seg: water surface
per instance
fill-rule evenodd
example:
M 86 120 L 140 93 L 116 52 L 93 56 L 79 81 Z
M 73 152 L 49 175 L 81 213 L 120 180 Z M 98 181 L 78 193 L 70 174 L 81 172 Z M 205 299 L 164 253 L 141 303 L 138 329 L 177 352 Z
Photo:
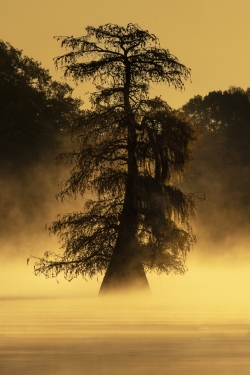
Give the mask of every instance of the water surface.
M 250 313 L 207 311 L 190 310 L 185 312 L 175 306 L 171 307 L 161 302 L 152 301 L 148 303 L 138 301 L 124 302 L 89 299 L 2 299 L 0 314 L 0 375 L 44 375 L 81 375 L 164 375 L 212 375 L 248 375 L 250 370 Z

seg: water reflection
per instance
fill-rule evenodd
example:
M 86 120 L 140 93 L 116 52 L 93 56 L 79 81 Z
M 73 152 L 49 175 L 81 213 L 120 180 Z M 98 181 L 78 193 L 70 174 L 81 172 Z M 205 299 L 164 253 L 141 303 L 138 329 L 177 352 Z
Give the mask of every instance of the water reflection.
M 182 375 L 197 374 L 244 375 L 249 373 L 250 359 L 250 314 L 229 314 L 214 312 L 207 313 L 174 311 L 162 303 L 152 301 L 146 305 L 139 301 L 128 304 L 105 302 L 98 300 L 55 300 L 51 299 L 35 300 L 1 300 L 0 325 L 0 375 L 7 375 L 53 375 L 107 375 Z

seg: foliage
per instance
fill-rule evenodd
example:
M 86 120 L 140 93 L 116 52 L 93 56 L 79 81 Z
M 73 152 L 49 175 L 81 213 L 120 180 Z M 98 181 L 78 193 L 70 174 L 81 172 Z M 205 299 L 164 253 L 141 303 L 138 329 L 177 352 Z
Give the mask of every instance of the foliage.
M 223 92 L 221 91 L 215 91 L 211 92 L 203 98 L 201 96 L 197 96 L 190 100 L 183 108 L 184 111 L 191 121 L 195 122 L 199 128 L 201 133 L 213 138 L 214 143 L 220 141 L 224 155 L 222 156 L 224 165 L 228 163 L 228 157 L 234 164 L 237 158 L 243 163 L 248 163 L 249 159 L 249 150 L 250 128 L 249 124 L 250 112 L 250 89 L 244 90 L 240 88 L 231 87 L 230 89 Z M 232 154 L 234 154 L 234 160 L 232 160 Z
M 250 197 L 249 199 L 250 169 L 249 141 L 250 137 L 250 89 L 245 89 L 232 87 L 225 91 L 214 91 L 209 93 L 205 97 L 197 96 L 191 99 L 183 108 L 188 118 L 196 124 L 200 132 L 200 138 L 195 153 L 195 160 L 194 165 L 196 172 L 188 188 L 192 189 L 194 185 L 198 191 L 202 191 L 207 196 L 207 205 L 199 212 L 200 228 L 206 240 L 223 242 L 228 241 L 237 242 L 237 246 L 249 234 Z M 223 252 L 223 246 L 219 247 Z
M 79 38 L 69 37 L 58 37 L 63 47 L 70 49 L 68 53 L 55 59 L 56 67 L 62 67 L 66 75 L 80 82 L 91 80 L 97 89 L 90 97 L 93 109 L 84 111 L 83 115 L 75 121 L 73 127 L 74 151 L 62 154 L 60 160 L 71 160 L 76 164 L 68 180 L 62 184 L 58 198 L 82 196 L 89 191 L 93 192 L 93 199 L 86 201 L 84 211 L 62 215 L 48 228 L 62 239 L 64 255 L 57 255 L 47 252 L 35 265 L 35 273 L 53 277 L 62 271 L 69 280 L 81 274 L 85 277 L 106 271 L 114 254 L 118 254 L 121 259 L 135 258 L 139 260 L 145 269 L 168 273 L 172 271 L 181 273 L 185 272 L 185 257 L 195 239 L 189 224 L 189 218 L 194 215 L 195 203 L 195 195 L 183 193 L 178 187 L 178 182 L 191 157 L 191 144 L 196 138 L 196 129 L 182 114 L 171 109 L 161 98 L 149 99 L 150 82 L 163 82 L 182 90 L 183 80 L 189 77 L 190 71 L 166 50 L 161 48 L 157 37 L 130 23 L 126 28 L 108 24 L 98 28 L 87 27 L 87 35 Z
M 26 56 L 23 56 L 22 51 L 16 49 L 8 43 L 0 41 L 0 112 L 1 116 L 0 125 L 0 132 L 2 147 L 8 150 L 8 158 L 23 158 L 27 152 L 28 158 L 36 158 L 47 150 L 47 152 L 52 151 L 56 148 L 61 140 L 64 133 L 62 130 L 72 119 L 79 115 L 80 105 L 82 104 L 80 100 L 72 98 L 72 89 L 69 85 L 53 81 L 48 71 L 42 68 L 40 63 Z M 16 150 L 16 155 L 12 152 L 14 147 Z

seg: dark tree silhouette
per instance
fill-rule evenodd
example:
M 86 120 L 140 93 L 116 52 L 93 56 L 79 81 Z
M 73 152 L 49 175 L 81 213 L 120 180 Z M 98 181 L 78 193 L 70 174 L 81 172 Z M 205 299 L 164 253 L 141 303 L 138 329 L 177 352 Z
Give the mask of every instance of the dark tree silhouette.
M 23 55 L 21 51 L 0 40 L 0 135 L 1 153 L 2 159 L 13 160 L 20 163 L 25 160 L 25 162 L 39 160 L 47 153 L 52 154 L 54 158 L 60 144 L 64 138 L 65 132 L 61 131 L 67 126 L 68 122 L 79 115 L 82 102 L 78 99 L 72 98 L 72 88 L 66 84 L 53 81 L 47 69 L 42 68 L 41 64 L 31 58 Z
M 35 263 L 35 273 L 55 277 L 62 271 L 69 280 L 81 274 L 85 277 L 106 272 L 99 293 L 134 289 L 149 290 L 145 270 L 155 270 L 159 272 L 168 272 L 184 273 L 186 254 L 194 240 L 188 220 L 194 213 L 194 195 L 183 193 L 178 187 L 178 181 L 191 157 L 190 145 L 196 138 L 196 129 L 181 114 L 172 110 L 161 98 L 148 99 L 150 83 L 166 83 L 178 89 L 183 89 L 183 80 L 189 77 L 190 71 L 165 49 L 161 48 L 157 38 L 133 24 L 128 24 L 126 28 L 108 24 L 97 28 L 87 27 L 87 35 L 78 38 L 70 37 L 58 37 L 63 47 L 69 48 L 69 52 L 55 59 L 56 66 L 63 69 L 66 77 L 71 77 L 76 81 L 92 80 L 97 90 L 89 97 L 93 108 L 87 111 L 73 124 L 73 135 L 76 146 L 73 152 L 61 155 L 60 159 L 71 159 L 76 163 L 71 176 L 62 186 L 59 196 L 62 200 L 66 197 L 74 197 L 78 194 L 83 195 L 90 190 L 94 193 L 93 199 L 86 202 L 83 213 L 79 212 L 63 215 L 50 226 L 50 230 L 60 236 L 64 242 L 64 255 L 58 255 L 48 252 Z
M 214 91 L 205 96 L 206 97 L 197 96 L 191 99 L 187 104 L 183 106 L 183 109 L 186 114 L 199 128 L 202 134 L 207 133 L 212 134 L 215 140 L 220 138 L 224 140 L 224 149 L 230 150 L 237 154 L 243 164 L 249 162 L 249 150 L 250 128 L 249 124 L 250 112 L 250 88 L 245 91 L 240 88 L 232 87 L 224 92 L 220 91 Z M 223 160 L 224 165 L 227 160 Z
M 44 222 L 44 217 L 48 212 L 48 207 L 51 192 L 61 179 L 62 168 L 56 168 L 55 157 L 67 147 L 71 148 L 69 122 L 80 114 L 81 100 L 72 97 L 72 88 L 67 84 L 54 81 L 47 70 L 42 67 L 40 63 L 25 55 L 19 50 L 7 43 L 0 40 L 0 181 L 1 191 L 0 210 L 2 219 L 0 227 L 1 249 L 5 248 L 7 243 L 14 242 L 14 246 L 9 246 L 15 251 L 21 248 L 25 232 L 29 238 L 33 230 L 36 231 L 35 223 Z
M 217 247 L 222 251 L 228 250 L 228 244 L 225 248 L 222 242 L 230 242 L 232 248 L 236 242 L 238 247 L 241 240 L 249 237 L 250 197 L 249 193 L 250 179 L 250 155 L 249 151 L 250 129 L 250 89 L 245 90 L 236 87 L 232 87 L 225 91 L 217 91 L 209 92 L 205 97 L 197 96 L 189 100 L 183 109 L 188 118 L 196 124 L 201 135 L 195 153 L 194 165 L 197 170 L 189 185 L 190 190 L 194 186 L 198 191 L 202 191 L 208 198 L 199 214 L 199 227 L 202 231 L 205 241 L 219 242 L 221 246 Z

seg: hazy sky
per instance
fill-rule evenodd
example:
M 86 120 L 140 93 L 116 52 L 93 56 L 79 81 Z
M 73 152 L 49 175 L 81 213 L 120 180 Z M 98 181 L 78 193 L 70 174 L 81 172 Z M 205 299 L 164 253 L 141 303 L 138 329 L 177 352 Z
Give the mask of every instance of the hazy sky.
M 250 85 L 249 67 L 250 63 L 250 50 L 249 46 L 250 26 L 249 18 L 250 10 L 250 0 L 156 0 L 152 1 L 144 0 L 129 0 L 121 2 L 116 0 L 97 0 L 93 1 L 77 0 L 1 0 L 0 24 L 1 31 L 0 36 L 4 41 L 8 41 L 15 47 L 23 50 L 26 55 L 42 62 L 43 66 L 49 69 L 54 78 L 59 79 L 63 73 L 55 72 L 53 64 L 53 57 L 64 52 L 52 37 L 57 35 L 74 36 L 80 36 L 85 34 L 85 27 L 89 25 L 97 26 L 107 23 L 115 23 L 124 26 L 131 22 L 136 23 L 142 28 L 148 30 L 159 38 L 162 47 L 166 48 L 188 67 L 192 69 L 192 83 L 187 82 L 184 94 L 162 86 L 151 95 L 161 94 L 164 100 L 174 107 L 178 107 L 185 103 L 188 99 L 198 94 L 205 95 L 212 90 L 225 90 L 230 86 L 239 86 L 245 89 Z M 83 95 L 87 88 L 80 87 L 77 91 L 77 95 Z

